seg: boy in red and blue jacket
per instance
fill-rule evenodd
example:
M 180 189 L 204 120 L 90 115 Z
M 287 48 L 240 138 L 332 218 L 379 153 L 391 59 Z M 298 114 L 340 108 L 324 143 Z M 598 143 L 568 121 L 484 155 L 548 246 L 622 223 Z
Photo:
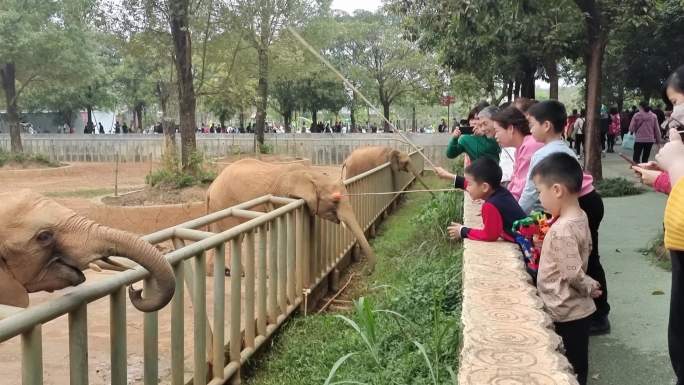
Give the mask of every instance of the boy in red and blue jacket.
M 454 188 L 465 189 L 473 200 L 484 200 L 482 211 L 483 227 L 478 229 L 470 228 L 456 222 L 452 222 L 448 230 L 451 239 L 467 239 L 492 242 L 502 238 L 506 241 L 515 242 L 515 236 L 512 232 L 513 223 L 518 220 L 527 217 L 512 194 L 501 185 L 502 171 L 499 165 L 491 159 L 483 157 L 476 160 L 465 169 L 465 177 L 453 175 L 440 168 L 436 169 L 437 174 L 443 178 L 454 178 Z

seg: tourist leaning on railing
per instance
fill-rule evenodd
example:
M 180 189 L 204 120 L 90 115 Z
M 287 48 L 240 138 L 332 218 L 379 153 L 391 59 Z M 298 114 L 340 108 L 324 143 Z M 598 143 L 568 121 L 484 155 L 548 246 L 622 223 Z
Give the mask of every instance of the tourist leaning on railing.
M 512 229 L 515 221 L 525 218 L 526 214 L 522 210 L 515 199 L 508 190 L 501 186 L 502 171 L 500 167 L 494 160 L 484 157 L 470 164 L 465 170 L 465 177 L 454 175 L 439 167 L 435 167 L 435 172 L 442 178 L 454 181 L 454 188 L 465 189 L 473 200 L 484 200 L 481 210 L 483 225 L 482 229 L 474 229 L 452 221 L 447 230 L 451 239 L 467 239 L 492 242 L 500 238 L 513 243 L 515 238 Z

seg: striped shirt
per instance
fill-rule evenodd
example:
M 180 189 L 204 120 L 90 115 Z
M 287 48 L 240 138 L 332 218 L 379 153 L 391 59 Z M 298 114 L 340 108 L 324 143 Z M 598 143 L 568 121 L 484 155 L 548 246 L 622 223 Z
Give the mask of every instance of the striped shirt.
M 665 212 L 665 245 L 667 249 L 673 250 L 684 251 L 684 178 L 681 178 L 673 188 L 669 196 Z

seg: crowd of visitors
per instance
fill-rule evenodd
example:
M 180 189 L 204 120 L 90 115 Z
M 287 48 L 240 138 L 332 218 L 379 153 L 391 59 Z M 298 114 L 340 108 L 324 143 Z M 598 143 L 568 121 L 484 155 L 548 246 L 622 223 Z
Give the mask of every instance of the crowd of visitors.
M 594 187 L 592 176 L 583 171 L 579 159 L 588 132 L 585 111 L 573 110 L 569 117 L 564 104 L 554 100 L 539 102 L 522 98 L 502 106 L 476 105 L 468 116 L 468 125 L 454 129 L 447 150 L 447 156 L 452 158 L 465 152 L 467 158 L 464 175 L 456 175 L 440 167 L 435 170 L 438 176 L 453 181 L 455 187 L 466 190 L 472 199 L 483 201 L 481 216 L 483 224 L 482 228 L 470 228 L 454 221 L 446 230 L 452 239 L 466 238 L 483 241 L 514 241 L 513 224 L 539 209 L 551 215 L 550 228 L 538 247 L 541 255 L 537 270 L 532 273 L 541 299 L 554 322 L 556 331 L 562 339 L 566 355 L 582 385 L 587 384 L 589 335 L 610 333 L 608 285 L 599 254 L 599 228 L 604 215 L 603 200 Z M 672 290 L 668 336 L 671 361 L 680 385 L 684 384 L 684 218 L 684 121 L 684 65 L 671 75 L 666 84 L 666 113 L 643 102 L 630 111 L 602 107 L 599 128 L 603 152 L 615 152 L 615 142 L 633 140 L 635 171 L 645 183 L 670 196 L 665 213 L 665 245 L 670 250 L 672 261 Z M 514 170 L 510 182 L 503 186 L 499 157 L 506 147 L 515 147 Z M 648 162 L 652 146 L 668 141 L 657 154 L 655 162 Z

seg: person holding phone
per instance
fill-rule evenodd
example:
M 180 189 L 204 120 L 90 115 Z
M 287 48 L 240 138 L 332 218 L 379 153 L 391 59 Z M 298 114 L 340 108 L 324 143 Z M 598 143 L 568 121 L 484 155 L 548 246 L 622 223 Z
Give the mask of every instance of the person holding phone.
M 473 134 L 466 134 L 457 128 L 453 132 L 446 151 L 446 156 L 451 159 L 457 157 L 463 153 L 467 154 L 471 162 L 483 157 L 487 157 L 499 163 L 499 155 L 501 150 L 496 140 L 485 135 L 484 123 L 481 118 L 491 118 L 494 112 L 480 116 L 480 112 L 492 111 L 488 104 L 480 103 L 469 113 L 469 122 L 473 129 Z
M 667 101 L 673 105 L 672 114 L 666 122 L 669 132 L 677 132 L 684 140 L 684 134 L 680 131 L 684 130 L 684 66 L 681 66 L 669 77 L 666 83 L 666 95 Z M 633 165 L 632 168 L 641 179 L 643 184 L 653 187 L 655 191 L 669 195 L 672 188 L 669 174 L 656 162 L 651 161 Z

